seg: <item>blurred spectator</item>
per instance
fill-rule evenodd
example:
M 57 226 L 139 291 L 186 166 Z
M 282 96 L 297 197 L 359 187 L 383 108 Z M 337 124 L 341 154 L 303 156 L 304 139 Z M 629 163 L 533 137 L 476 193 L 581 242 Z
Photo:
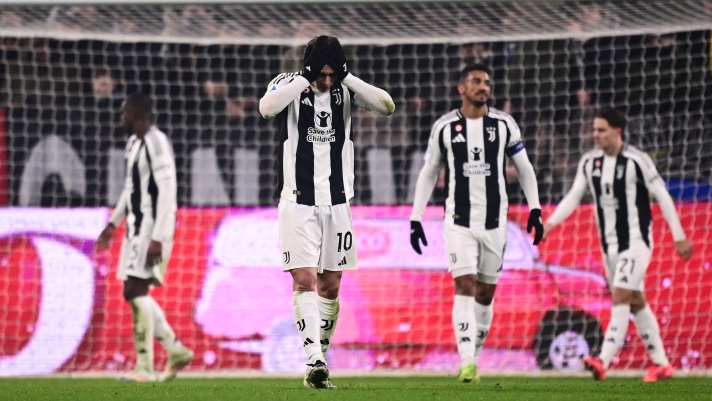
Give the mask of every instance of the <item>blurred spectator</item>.
M 213 98 L 217 98 L 226 96 L 228 91 L 228 86 L 224 83 L 217 82 L 210 80 L 208 80 L 203 84 L 202 89 L 203 93 L 209 97 Z

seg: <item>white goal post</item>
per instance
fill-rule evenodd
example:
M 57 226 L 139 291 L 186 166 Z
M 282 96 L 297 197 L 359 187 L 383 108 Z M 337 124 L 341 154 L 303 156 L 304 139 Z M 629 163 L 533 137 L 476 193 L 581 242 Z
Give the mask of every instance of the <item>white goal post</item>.
M 407 241 L 409 208 L 433 121 L 460 103 L 456 87 L 463 65 L 480 62 L 492 68 L 493 87 L 490 105 L 510 113 L 518 123 L 538 177 L 544 216 L 548 215 L 570 187 L 579 157 L 593 146 L 591 122 L 598 107 L 613 106 L 628 114 L 627 141 L 651 155 L 675 200 L 684 227 L 695 247 L 695 256 L 687 265 L 679 260 L 659 209 L 653 209 L 655 251 L 646 279 L 646 293 L 659 319 L 666 350 L 675 367 L 695 373 L 712 367 L 709 304 L 712 252 L 712 94 L 711 61 L 712 0 L 480 0 L 472 1 L 358 0 L 231 1 L 207 0 L 57 0 L 0 1 L 0 206 L 0 249 L 0 316 L 0 375 L 50 373 L 72 375 L 111 372 L 132 368 L 131 311 L 122 303 L 121 285 L 114 280 L 118 240 L 108 256 L 95 255 L 90 248 L 123 187 L 125 134 L 120 127 L 120 106 L 127 94 L 143 90 L 154 100 L 156 122 L 173 143 L 178 173 L 178 230 L 166 286 L 154 292 L 182 341 L 197 351 L 191 374 L 222 374 L 244 369 L 279 374 L 301 372 L 304 357 L 291 316 L 291 279 L 280 271 L 276 218 L 277 172 L 274 164 L 279 145 L 273 127 L 259 115 L 257 104 L 274 75 L 302 69 L 303 45 L 316 34 L 337 35 L 344 46 L 352 73 L 390 92 L 396 103 L 396 113 L 387 119 L 358 110 L 353 116 L 356 194 L 352 202 L 360 270 L 345 277 L 340 320 L 328 358 L 333 371 L 446 372 L 459 363 L 451 327 L 452 281 L 447 272 L 442 227 L 443 184 L 438 184 L 424 223 L 430 244 L 422 257 L 412 252 Z M 580 371 L 580 356 L 598 352 L 611 303 L 602 265 L 592 206 L 586 203 L 545 243 L 535 249 L 524 230 L 527 209 L 513 169 L 508 169 L 511 209 L 503 277 L 496 296 L 494 322 L 479 363 L 483 372 Z M 648 367 L 647 351 L 632 327 L 613 368 L 621 374 Z M 61 280 L 61 269 L 74 272 L 81 280 Z M 61 315 L 72 321 L 57 322 L 48 317 Z

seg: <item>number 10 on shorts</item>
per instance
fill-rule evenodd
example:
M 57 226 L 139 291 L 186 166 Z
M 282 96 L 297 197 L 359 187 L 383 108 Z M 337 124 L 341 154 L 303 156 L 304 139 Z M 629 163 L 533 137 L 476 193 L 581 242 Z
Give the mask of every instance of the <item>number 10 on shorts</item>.
M 342 245 L 344 250 L 344 251 L 348 251 L 352 248 L 353 242 L 353 237 L 352 232 L 348 231 L 345 233 L 337 233 L 338 243 L 337 252 L 341 252 L 342 250 Z

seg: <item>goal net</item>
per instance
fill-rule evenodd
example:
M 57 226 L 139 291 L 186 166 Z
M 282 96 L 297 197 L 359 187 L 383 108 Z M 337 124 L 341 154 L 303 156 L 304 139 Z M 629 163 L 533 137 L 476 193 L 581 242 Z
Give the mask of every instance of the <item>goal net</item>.
M 668 187 L 696 253 L 688 264 L 680 260 L 659 209 L 654 208 L 654 255 L 647 274 L 646 294 L 660 324 L 667 353 L 677 369 L 694 370 L 712 368 L 710 296 L 712 292 L 711 191 L 712 141 L 710 59 L 712 0 L 596 1 L 292 1 L 255 3 L 235 1 L 187 4 L 135 0 L 129 3 L 105 1 L 13 5 L 0 2 L 0 206 L 0 257 L 0 375 L 88 371 L 122 371 L 133 367 L 132 318 L 115 275 L 121 233 L 117 233 L 109 254 L 93 254 L 92 247 L 123 187 L 125 134 L 120 127 L 120 106 L 127 94 L 142 90 L 154 98 L 156 123 L 172 140 L 178 171 L 178 227 L 166 285 L 153 291 L 180 339 L 198 356 L 188 369 L 196 372 L 259 369 L 270 372 L 302 372 L 305 358 L 292 317 L 291 278 L 281 272 L 276 215 L 276 135 L 272 125 L 260 117 L 257 105 L 270 80 L 280 72 L 301 70 L 303 44 L 315 34 L 332 34 L 342 39 L 352 73 L 390 92 L 397 111 L 389 119 L 360 111 L 354 114 L 356 193 L 352 203 L 360 270 L 344 274 L 338 325 L 327 359 L 333 371 L 452 371 L 459 362 L 451 321 L 453 290 L 444 249 L 442 219 L 443 185 L 439 183 L 423 223 L 430 244 L 420 257 L 409 248 L 407 219 L 432 122 L 460 104 L 456 86 L 460 67 L 476 61 L 492 66 L 493 88 L 490 106 L 509 112 L 520 125 L 526 148 L 535 167 L 546 217 L 570 187 L 581 154 L 592 148 L 592 121 L 596 108 L 613 105 L 628 114 L 627 140 L 652 156 Z M 524 230 L 528 211 L 513 169 L 507 169 L 511 206 L 504 270 L 494 302 L 494 320 L 478 363 L 482 371 L 581 370 L 581 357 L 599 352 L 611 305 L 591 204 L 584 204 L 537 249 Z M 611 366 L 617 369 L 642 369 L 651 363 L 632 323 L 625 344 Z M 157 369 L 167 357 L 157 345 Z

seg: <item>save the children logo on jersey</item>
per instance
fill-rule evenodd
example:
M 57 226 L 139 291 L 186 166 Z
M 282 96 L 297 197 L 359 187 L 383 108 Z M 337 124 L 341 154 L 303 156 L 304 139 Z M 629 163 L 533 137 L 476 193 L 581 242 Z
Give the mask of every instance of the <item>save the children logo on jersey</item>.
M 480 176 L 491 176 L 490 164 L 483 162 L 483 148 L 474 147 L 470 152 L 471 162 L 463 164 L 463 174 L 465 177 Z
M 314 118 L 315 126 L 308 129 L 307 138 L 307 142 L 318 143 L 326 143 L 335 142 L 335 130 L 330 128 L 331 127 L 332 117 L 330 113 L 322 110 L 316 113 Z
M 331 114 L 325 111 L 321 111 L 315 114 L 315 124 L 319 127 L 323 128 L 327 128 L 330 126 L 331 122 Z

